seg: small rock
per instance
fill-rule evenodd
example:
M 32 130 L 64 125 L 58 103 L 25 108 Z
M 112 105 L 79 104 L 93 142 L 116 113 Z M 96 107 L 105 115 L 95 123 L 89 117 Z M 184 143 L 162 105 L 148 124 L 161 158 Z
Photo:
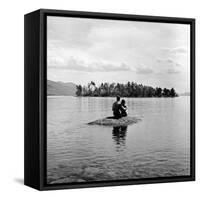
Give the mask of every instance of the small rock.
M 131 117 L 127 116 L 128 117 L 123 117 L 119 119 L 107 118 L 100 119 L 89 123 L 87 124 L 92 125 L 98 125 L 113 126 L 126 126 L 131 124 L 136 123 L 142 119 L 140 119 L 135 117 Z

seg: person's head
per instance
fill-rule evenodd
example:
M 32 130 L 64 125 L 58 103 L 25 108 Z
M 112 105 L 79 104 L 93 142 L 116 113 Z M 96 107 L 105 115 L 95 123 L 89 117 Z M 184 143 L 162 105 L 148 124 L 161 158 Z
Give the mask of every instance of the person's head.
M 121 104 L 124 105 L 126 104 L 124 103 L 126 103 L 124 99 L 122 99 Z
M 118 101 L 120 101 L 120 96 L 117 96 L 116 99 Z

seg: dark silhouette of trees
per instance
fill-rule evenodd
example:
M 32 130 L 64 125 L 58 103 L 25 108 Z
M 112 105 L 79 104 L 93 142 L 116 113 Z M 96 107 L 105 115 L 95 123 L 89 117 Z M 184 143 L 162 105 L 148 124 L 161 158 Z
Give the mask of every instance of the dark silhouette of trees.
M 162 88 L 158 87 L 160 88 L 156 87 L 155 94 L 155 96 L 160 97 L 162 96 Z
M 126 84 L 118 83 L 110 83 L 112 84 L 106 83 L 101 83 L 99 87 L 92 81 L 86 86 L 77 85 L 76 88 L 76 95 L 79 96 L 92 96 L 99 97 L 116 96 L 118 95 L 122 97 L 176 97 L 178 96 L 174 88 L 169 89 L 165 88 L 163 89 L 159 87 L 154 88 L 150 86 L 146 86 L 141 84 L 139 84 L 132 82 L 127 82 Z
M 170 96 L 173 97 L 175 97 L 177 95 L 174 88 L 171 88 L 170 92 Z
M 82 86 L 80 85 L 76 85 L 76 94 L 77 96 L 81 96 L 82 94 Z
M 163 91 L 163 96 L 166 97 L 170 96 L 170 90 L 166 88 L 164 88 Z

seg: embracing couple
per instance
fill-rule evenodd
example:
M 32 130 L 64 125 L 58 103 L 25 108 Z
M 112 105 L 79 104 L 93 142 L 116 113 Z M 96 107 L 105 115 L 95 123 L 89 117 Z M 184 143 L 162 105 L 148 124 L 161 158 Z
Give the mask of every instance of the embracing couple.
M 121 100 L 121 104 L 120 102 L 120 98 L 118 95 L 116 98 L 116 102 L 114 102 L 112 108 L 113 114 L 115 119 L 119 119 L 119 118 L 127 116 L 127 108 L 125 104 L 125 100 L 123 99 Z

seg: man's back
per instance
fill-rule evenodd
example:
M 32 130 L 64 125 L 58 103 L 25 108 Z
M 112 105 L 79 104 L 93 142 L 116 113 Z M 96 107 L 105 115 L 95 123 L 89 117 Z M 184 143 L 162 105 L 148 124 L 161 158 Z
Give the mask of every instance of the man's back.
M 112 108 L 114 117 L 118 119 L 119 118 L 121 117 L 120 106 L 121 105 L 120 102 L 120 98 L 118 95 L 116 98 L 116 102 L 114 102 Z
M 120 102 L 117 101 L 113 103 L 113 107 L 112 108 L 114 116 L 118 116 L 119 118 L 120 114 Z
M 118 109 L 119 111 L 119 106 L 117 105 L 119 105 L 117 101 L 113 103 L 112 110 L 113 112 L 117 112 Z

